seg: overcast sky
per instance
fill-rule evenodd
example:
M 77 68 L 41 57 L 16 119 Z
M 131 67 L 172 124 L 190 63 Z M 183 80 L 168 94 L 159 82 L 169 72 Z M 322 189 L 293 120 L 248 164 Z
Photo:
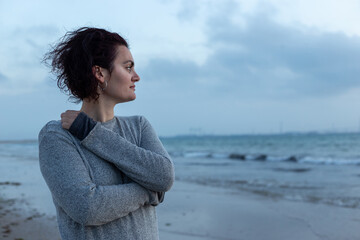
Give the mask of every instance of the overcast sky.
M 267 0 L 207 1 L 203 0 L 107 1 L 0 1 L 0 140 L 11 139 L 36 139 L 39 131 L 46 122 L 57 118 L 66 109 L 79 109 L 80 105 L 68 102 L 68 97 L 57 89 L 54 78 L 41 62 L 43 56 L 56 41 L 68 31 L 84 26 L 100 27 L 119 33 L 128 40 L 136 63 L 136 69 L 141 78 L 136 90 L 137 97 L 135 101 L 118 105 L 116 109 L 116 115 L 145 115 L 161 137 L 182 134 L 234 134 L 324 131 L 360 131 L 360 0 Z

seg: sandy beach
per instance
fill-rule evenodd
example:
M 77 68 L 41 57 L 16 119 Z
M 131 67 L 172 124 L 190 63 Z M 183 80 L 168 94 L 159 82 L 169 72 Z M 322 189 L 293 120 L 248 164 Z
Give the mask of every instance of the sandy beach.
M 322 239 L 327 240 L 360 239 L 360 210 L 356 209 L 336 207 L 320 204 L 278 200 L 246 192 L 234 192 L 228 190 L 179 181 L 176 181 L 171 191 L 167 193 L 164 203 L 157 207 L 158 214 L 160 239 L 181 240 L 192 240 L 215 239 L 223 240 L 248 239 L 258 240 L 263 239 L 270 239 L 279 240 L 283 239 L 302 240 Z M 0 219 L 1 225 L 1 239 L 22 239 L 33 240 L 60 239 L 56 224 L 55 210 L 52 205 L 50 194 L 45 188 L 45 184 L 40 176 L 35 164 L 29 164 L 23 163 L 28 166 L 21 169 L 17 168 L 23 175 L 30 177 L 29 173 L 32 172 L 31 181 L 25 182 L 11 180 L 6 181 L 1 177 Z
M 231 159 L 195 158 L 174 158 L 177 177 L 172 189 L 166 193 L 164 202 L 157 207 L 160 240 L 243 240 L 360 240 L 360 209 L 357 205 L 358 182 L 359 176 L 357 166 L 346 166 L 342 167 L 329 165 L 299 165 L 303 168 L 307 167 L 313 169 L 306 172 L 280 171 L 274 170 L 278 164 L 284 169 L 297 167 L 288 163 L 272 163 L 235 161 Z M 0 239 L 8 240 L 59 240 L 60 236 L 57 227 L 55 208 L 49 191 L 39 169 L 37 154 L 37 144 L 27 145 L 2 145 L 8 148 L 13 147 L 12 151 L 4 152 L 0 160 Z M 332 186 L 345 195 L 337 203 L 335 198 L 327 202 L 315 200 L 311 202 L 292 198 L 290 200 L 265 191 L 256 192 L 256 188 L 241 188 L 244 181 L 238 181 L 239 187 L 220 185 L 214 185 L 211 181 L 216 177 L 228 177 L 228 183 L 234 182 L 237 176 L 246 179 L 250 182 L 252 176 L 261 177 L 270 183 L 274 184 L 270 177 L 279 176 L 284 184 L 290 180 L 307 183 L 307 179 L 312 180 L 323 181 L 322 186 L 317 182 L 313 185 L 280 185 L 295 188 L 301 186 L 310 186 L 318 192 L 322 190 L 324 186 Z M 202 181 L 194 181 L 193 176 L 199 177 Z M 353 207 L 347 207 L 351 201 L 355 201 Z M 342 185 L 335 185 L 343 179 Z M 236 171 L 233 175 L 231 171 Z M 234 180 L 230 181 L 232 176 Z
M 7 161 L 1 161 L 0 174 L 0 239 L 35 240 L 55 240 L 60 239 L 57 227 L 56 216 L 55 209 L 53 205 L 50 193 L 47 188 L 46 184 L 41 175 L 37 161 L 29 160 L 14 160 L 10 159 Z
M 270 199 L 265 197 L 245 192 L 241 193 L 211 187 L 195 185 L 182 182 L 176 182 L 173 191 L 168 193 L 166 201 L 162 206 L 158 208 L 160 235 L 163 239 L 187 239 L 191 240 L 204 239 L 240 239 L 251 239 L 255 240 L 268 239 L 278 240 L 283 239 L 301 240 L 324 239 L 338 240 L 343 239 L 360 239 L 360 213 L 359 209 L 335 207 L 329 205 Z

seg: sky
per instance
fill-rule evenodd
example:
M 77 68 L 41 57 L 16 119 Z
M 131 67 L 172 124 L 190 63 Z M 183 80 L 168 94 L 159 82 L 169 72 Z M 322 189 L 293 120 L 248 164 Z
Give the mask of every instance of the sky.
M 115 114 L 120 116 L 141 115 L 146 116 L 160 137 L 188 134 L 273 134 L 291 132 L 360 132 L 360 0 L 252 0 L 211 0 L 171 0 L 97 1 L 18 1 L 0 1 L 0 140 L 36 139 L 39 131 L 48 121 L 60 119 L 60 114 L 68 109 L 79 110 L 81 105 L 68 102 L 68 96 L 60 91 L 56 86 L 55 78 L 41 61 L 45 53 L 67 32 L 84 26 L 99 27 L 118 33 L 128 40 L 136 65 L 136 70 L 142 79 L 137 85 L 135 101 L 116 105 Z

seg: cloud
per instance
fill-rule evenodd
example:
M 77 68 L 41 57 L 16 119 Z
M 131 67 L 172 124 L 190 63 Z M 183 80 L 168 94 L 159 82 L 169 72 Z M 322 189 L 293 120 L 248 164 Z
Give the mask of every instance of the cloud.
M 220 19 L 216 18 L 209 21 L 211 28 L 209 32 L 209 45 L 216 49 L 213 55 L 208 59 L 207 68 L 213 76 L 223 76 L 227 83 L 236 84 L 246 91 L 259 92 L 270 94 L 291 95 L 295 94 L 304 95 L 335 94 L 359 85 L 357 80 L 360 70 L 356 65 L 360 59 L 360 38 L 350 38 L 343 34 L 326 33 L 303 31 L 279 25 L 266 16 L 258 15 L 248 19 L 246 27 L 241 28 L 231 23 L 229 19 Z
M 326 96 L 340 94 L 360 85 L 358 78 L 360 71 L 359 65 L 360 59 L 360 38 L 347 36 L 341 32 L 335 33 L 326 33 L 316 29 L 303 27 L 301 29 L 288 26 L 281 25 L 272 19 L 269 13 L 260 12 L 246 17 L 245 26 L 234 23 L 231 19 L 232 15 L 223 11 L 219 14 L 208 19 L 206 32 L 207 40 L 207 45 L 213 52 L 207 59 L 203 65 L 198 65 L 189 60 L 188 62 L 171 59 L 154 59 L 150 61 L 147 67 L 143 69 L 144 76 L 150 81 L 170 81 L 174 89 L 190 91 L 194 94 L 205 96 L 218 97 L 229 95 L 236 97 L 264 98 L 296 98 Z
M 198 15 L 200 7 L 200 1 L 182 0 L 182 2 L 180 10 L 178 12 L 177 16 L 180 21 L 190 21 L 194 19 Z
M 7 81 L 8 78 L 3 74 L 0 72 L 0 82 L 4 82 Z
M 43 80 L 47 73 L 47 72 L 41 62 L 44 54 L 49 47 L 50 40 L 55 38 L 58 28 L 47 25 L 37 25 L 39 26 L 25 27 L 20 27 L 10 28 L 6 30 L 2 29 L 4 36 L 2 43 L 5 47 L 1 50 L 0 59 L 0 71 L 4 71 L 6 68 L 6 76 L 0 72 L 0 80 L 1 86 L 0 95 L 20 95 L 26 92 L 33 92 Z

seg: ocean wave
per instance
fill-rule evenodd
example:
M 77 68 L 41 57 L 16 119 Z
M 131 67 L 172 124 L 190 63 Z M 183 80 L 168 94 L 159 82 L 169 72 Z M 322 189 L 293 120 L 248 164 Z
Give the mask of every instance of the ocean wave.
M 185 165 L 192 166 L 228 166 L 232 164 L 229 163 L 225 163 L 227 162 L 221 163 L 211 163 L 195 162 L 188 162 L 190 163 L 186 163 Z
M 203 157 L 208 158 L 213 156 L 210 155 L 212 155 L 211 153 L 203 152 L 187 152 L 182 155 L 185 157 L 194 158 L 199 157 Z
M 283 172 L 291 172 L 300 173 L 307 172 L 311 170 L 311 168 L 275 168 L 272 170 Z
M 301 163 L 312 163 L 316 164 L 335 165 L 360 165 L 360 159 L 348 159 L 344 160 L 338 159 L 328 158 L 314 157 L 308 156 L 298 160 Z
M 310 196 L 291 195 L 287 195 L 283 197 L 285 198 L 284 199 L 295 201 L 301 201 L 305 202 L 318 203 L 331 205 L 339 207 L 352 208 L 360 208 L 360 199 L 355 197 L 329 197 L 329 198 L 318 196 L 308 195 Z
M 275 181 L 265 181 L 257 179 L 255 180 L 228 180 L 209 178 L 186 177 L 186 178 L 177 177 L 177 180 L 191 182 L 202 185 L 232 189 L 236 189 L 249 192 L 266 197 L 269 197 L 275 199 L 283 199 L 291 201 L 309 202 L 312 203 L 333 205 L 333 206 L 349 208 L 360 208 L 360 198 L 349 196 L 329 196 L 318 194 L 314 194 L 314 192 L 321 191 L 324 187 L 314 185 L 297 183 L 289 184 L 279 183 Z
M 232 153 L 216 153 L 204 151 L 198 152 L 195 151 L 191 152 L 168 152 L 173 157 L 193 158 L 222 159 L 228 159 L 236 161 L 248 161 L 271 162 L 281 162 L 304 163 L 312 164 L 329 165 L 360 165 L 360 158 L 353 159 L 345 158 L 343 159 L 331 157 L 304 156 L 289 155 L 287 156 L 276 156 L 265 154 L 259 153 L 261 154 L 254 154 Z

